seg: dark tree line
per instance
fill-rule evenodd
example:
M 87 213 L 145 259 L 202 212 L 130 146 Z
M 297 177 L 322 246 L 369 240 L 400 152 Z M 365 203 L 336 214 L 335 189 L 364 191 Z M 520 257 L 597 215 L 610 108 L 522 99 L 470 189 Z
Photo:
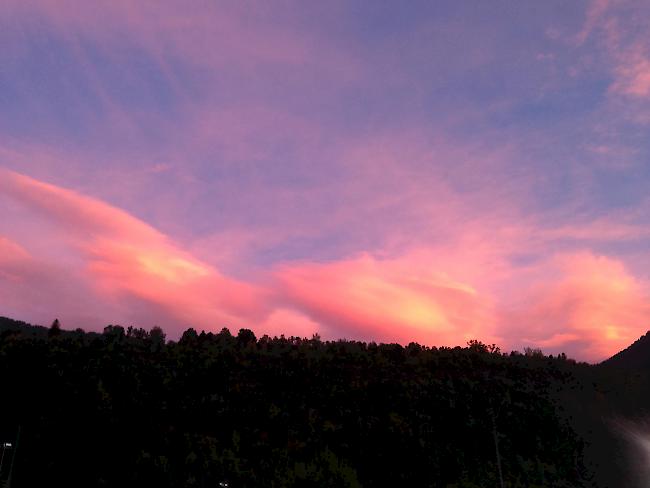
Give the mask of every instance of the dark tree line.
M 583 388 L 594 367 L 535 352 L 502 354 L 497 347 L 472 341 L 464 348 L 428 348 L 416 344 L 400 345 L 265 336 L 257 339 L 251 330 L 242 329 L 234 336 L 226 328 L 216 334 L 187 330 L 178 342 L 167 341 L 162 330 L 107 326 L 102 334 L 62 330 L 58 322 L 48 329 L 0 318 L 0 440 L 12 437 L 21 425 L 21 437 L 12 487 L 61 486 L 106 487 L 442 487 L 594 487 L 596 469 L 582 458 L 590 441 L 572 418 L 596 390 Z

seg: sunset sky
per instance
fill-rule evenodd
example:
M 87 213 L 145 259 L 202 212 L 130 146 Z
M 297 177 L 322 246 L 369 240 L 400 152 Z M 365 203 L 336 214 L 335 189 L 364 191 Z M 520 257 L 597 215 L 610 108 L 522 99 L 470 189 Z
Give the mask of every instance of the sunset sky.
M 172 339 L 189 326 L 207 330 L 251 328 L 259 335 L 300 335 L 434 345 L 462 345 L 474 338 L 509 349 L 535 348 L 597 362 L 631 343 L 650 328 L 650 2 L 644 0 L 546 1 L 171 1 L 3 0 L 0 4 L 0 315 L 48 325 L 57 317 L 65 328 L 100 330 L 109 323 L 164 328 Z

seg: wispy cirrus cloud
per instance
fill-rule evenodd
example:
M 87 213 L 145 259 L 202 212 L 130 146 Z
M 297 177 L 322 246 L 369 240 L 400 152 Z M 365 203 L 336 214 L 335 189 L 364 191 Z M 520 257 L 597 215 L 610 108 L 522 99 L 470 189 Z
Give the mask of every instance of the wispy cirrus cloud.
M 585 24 L 576 39 L 579 44 L 583 44 L 591 37 L 595 38 L 599 45 L 604 47 L 613 78 L 609 88 L 610 92 L 617 95 L 623 95 L 643 99 L 650 95 L 650 47 L 646 30 L 644 26 L 650 13 L 650 9 L 645 2 L 633 0 L 593 0 L 588 7 Z
M 643 49 L 640 45 L 635 47 L 634 50 L 626 52 L 626 57 L 617 67 L 615 71 L 616 77 L 616 81 L 611 87 L 612 92 L 643 98 L 650 96 L 650 54 L 647 48 Z

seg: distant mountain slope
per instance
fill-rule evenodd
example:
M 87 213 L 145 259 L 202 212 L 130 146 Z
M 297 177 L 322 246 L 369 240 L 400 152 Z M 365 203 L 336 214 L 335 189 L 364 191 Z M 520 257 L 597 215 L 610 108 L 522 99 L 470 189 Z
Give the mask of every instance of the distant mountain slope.
M 619 352 L 610 358 L 600 363 L 600 366 L 634 370 L 650 370 L 650 330 L 645 335 L 641 337 L 627 348 Z
M 49 327 L 27 323 L 23 321 L 11 319 L 11 318 L 0 316 L 0 338 L 6 334 L 17 333 L 21 335 L 39 339 L 47 339 L 51 332 Z M 100 334 L 93 332 L 86 332 L 80 329 L 73 330 L 59 329 L 58 332 L 61 336 L 66 337 L 72 335 L 78 335 L 82 332 L 86 340 L 91 340 L 100 336 Z
M 23 334 L 38 336 L 47 338 L 48 328 L 43 326 L 30 324 L 23 321 L 16 320 L 6 317 L 0 316 L 0 334 L 7 332 L 19 332 Z

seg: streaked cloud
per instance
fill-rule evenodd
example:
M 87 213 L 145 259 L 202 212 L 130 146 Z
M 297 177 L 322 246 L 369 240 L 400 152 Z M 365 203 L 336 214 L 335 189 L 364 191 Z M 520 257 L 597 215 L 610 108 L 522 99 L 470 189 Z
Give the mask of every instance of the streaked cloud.
M 457 345 L 475 338 L 513 348 L 523 345 L 539 345 L 550 351 L 565 351 L 587 358 L 603 358 L 642 332 L 650 306 L 647 283 L 633 276 L 620 261 L 588 252 L 566 252 L 548 257 L 549 236 L 572 237 L 563 231 L 554 232 L 503 222 L 501 232 L 485 226 L 459 232 L 457 241 L 381 255 L 365 253 L 355 257 L 324 262 L 292 261 L 259 272 L 247 281 L 230 278 L 172 242 L 166 235 L 127 213 L 99 200 L 4 169 L 0 175 L 0 195 L 23 205 L 48 223 L 34 239 L 63 240 L 68 251 L 76 256 L 77 267 L 67 274 L 53 255 L 33 256 L 28 249 L 4 236 L 0 241 L 0 271 L 7 310 L 28 308 L 29 298 L 39 297 L 41 309 L 60 310 L 59 293 L 48 294 L 48 290 L 66 277 L 66 293 L 82 290 L 80 296 L 116 320 L 140 319 L 170 327 L 172 334 L 189 325 L 211 329 L 249 327 L 261 334 L 342 337 L 407 343 L 413 341 L 431 345 Z M 513 262 L 512 253 L 525 247 L 536 231 L 542 237 L 533 262 Z M 73 326 L 82 326 L 83 317 L 78 305 L 58 315 Z M 590 238 L 601 227 L 597 224 L 585 231 Z M 614 238 L 627 238 L 627 232 L 614 233 Z M 507 246 L 499 242 L 504 235 L 511 239 Z M 612 239 L 606 231 L 601 238 Z M 12 287 L 21 293 L 8 293 Z
M 169 317 L 153 317 L 149 320 L 162 320 L 169 325 L 182 326 L 181 322 L 199 322 L 206 327 L 210 324 L 243 324 L 246 317 L 261 319 L 260 307 L 264 307 L 264 296 L 255 286 L 225 277 L 214 268 L 203 263 L 177 247 L 165 236 L 150 226 L 121 210 L 89 197 L 6 170 L 0 173 L 0 192 L 29 207 L 32 211 L 45 217 L 51 226 L 50 235 L 66 242 L 72 251 L 80 255 L 84 272 L 89 277 L 95 292 L 111 300 L 119 300 L 125 297 L 156 305 L 169 313 Z M 23 255 L 14 250 L 11 262 L 24 259 Z
M 278 273 L 283 293 L 298 307 L 329 330 L 327 336 L 359 337 L 369 340 L 379 337 L 386 341 L 403 342 L 417 341 L 427 344 L 453 344 L 464 343 L 473 336 L 487 336 L 492 322 L 487 297 L 481 297 L 471 284 L 457 281 L 442 272 L 443 264 L 424 260 L 422 255 L 409 255 L 394 259 L 377 259 L 367 254 L 355 259 L 322 264 L 306 263 L 283 267 Z

